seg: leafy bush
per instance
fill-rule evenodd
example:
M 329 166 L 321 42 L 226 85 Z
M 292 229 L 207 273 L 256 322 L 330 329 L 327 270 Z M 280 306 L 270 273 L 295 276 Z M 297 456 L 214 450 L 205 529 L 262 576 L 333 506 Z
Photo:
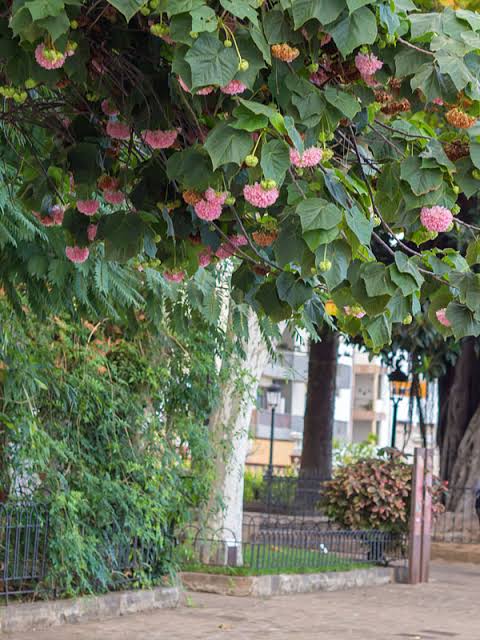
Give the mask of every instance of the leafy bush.
M 327 516 L 342 526 L 351 529 L 375 529 L 397 533 L 404 533 L 408 532 L 413 467 L 405 462 L 401 454 L 393 453 L 386 459 L 368 458 L 338 467 L 335 471 L 333 479 L 327 483 L 323 499 Z M 441 502 L 443 486 L 435 480 L 433 492 L 434 514 L 444 509 Z
M 218 394 L 218 378 L 214 361 L 224 339 L 190 310 L 190 325 L 184 332 L 174 327 L 140 328 L 132 335 L 107 321 L 94 325 L 57 317 L 40 325 L 29 312 L 21 321 L 0 297 L 0 374 L 0 417 L 4 447 L 0 447 L 3 498 L 23 495 L 48 503 L 50 514 L 49 572 L 47 581 L 63 594 L 108 590 L 123 585 L 136 541 L 157 551 L 142 571 L 127 576 L 142 585 L 169 572 L 172 566 L 170 554 L 172 529 L 189 520 L 191 512 L 207 499 L 213 471 L 207 418 Z
M 384 458 L 383 450 L 378 447 L 377 435 L 371 433 L 365 440 L 359 443 L 343 443 L 334 440 L 333 445 L 333 466 L 335 466 L 350 464 L 366 458 Z
M 264 481 L 264 476 L 262 472 L 257 470 L 253 470 L 246 469 L 244 476 L 244 502 L 247 503 L 252 502 L 259 499 L 261 494 L 262 488 Z

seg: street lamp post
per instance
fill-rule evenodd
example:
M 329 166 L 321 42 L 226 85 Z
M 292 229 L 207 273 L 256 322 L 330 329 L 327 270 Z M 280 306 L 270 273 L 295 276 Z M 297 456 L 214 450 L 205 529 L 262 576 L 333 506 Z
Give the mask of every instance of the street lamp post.
M 270 479 L 273 475 L 273 454 L 274 440 L 275 418 L 275 411 L 281 399 L 281 386 L 272 383 L 266 390 L 267 404 L 271 410 L 270 440 L 269 459 L 268 472 Z
M 396 448 L 396 433 L 398 413 L 398 406 L 407 391 L 407 388 L 408 376 L 398 368 L 389 375 L 390 389 L 390 393 L 393 405 L 392 425 L 391 442 L 391 448 Z

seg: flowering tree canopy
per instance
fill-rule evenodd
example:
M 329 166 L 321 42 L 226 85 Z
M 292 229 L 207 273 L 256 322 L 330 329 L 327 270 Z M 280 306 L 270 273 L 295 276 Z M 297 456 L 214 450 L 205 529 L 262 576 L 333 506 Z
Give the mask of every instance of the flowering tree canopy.
M 393 323 L 408 323 L 425 307 L 438 332 L 457 337 L 480 334 L 480 229 L 456 202 L 460 193 L 471 199 L 480 187 L 480 15 L 464 10 L 421 14 L 410 0 L 218 0 L 109 0 L 13 0 L 0 16 L 1 123 L 3 172 L 10 191 L 50 234 L 63 238 L 66 258 L 82 268 L 100 250 L 112 261 L 135 260 L 139 269 L 155 267 L 174 283 L 215 262 L 236 255 L 232 294 L 276 321 L 294 316 L 314 332 L 324 320 L 363 340 L 375 351 L 389 342 Z M 456 244 L 443 240 L 455 233 Z

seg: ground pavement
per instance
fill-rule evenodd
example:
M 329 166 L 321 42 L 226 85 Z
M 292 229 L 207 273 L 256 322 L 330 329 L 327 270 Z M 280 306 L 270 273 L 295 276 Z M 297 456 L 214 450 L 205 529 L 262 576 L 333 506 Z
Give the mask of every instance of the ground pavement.
M 432 568 L 432 579 L 429 584 L 412 587 L 405 585 L 392 585 L 335 592 L 276 597 L 268 600 L 228 597 L 206 594 L 186 594 L 186 605 L 176 610 L 164 610 L 143 614 L 136 614 L 102 622 L 63 626 L 41 631 L 3 636 L 9 640 L 268 640 L 296 639 L 301 640 L 403 640 L 480 640 L 480 565 L 435 562 Z

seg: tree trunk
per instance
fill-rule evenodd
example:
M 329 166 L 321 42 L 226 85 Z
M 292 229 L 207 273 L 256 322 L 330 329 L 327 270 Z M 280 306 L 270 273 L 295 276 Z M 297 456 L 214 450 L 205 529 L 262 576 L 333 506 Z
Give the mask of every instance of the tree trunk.
M 322 333 L 320 341 L 310 343 L 307 396 L 304 424 L 303 444 L 300 468 L 300 475 L 314 475 L 321 480 L 327 480 L 331 478 L 332 470 L 332 449 L 334 418 L 337 364 L 338 333 L 326 330 Z
M 465 338 L 462 343 L 461 352 L 456 364 L 452 383 L 448 395 L 448 405 L 442 409 L 444 416 L 440 415 L 441 434 L 440 465 L 440 476 L 442 480 L 453 481 L 453 469 L 461 462 L 458 458 L 460 451 L 460 446 L 472 419 L 480 403 L 479 385 L 480 381 L 480 360 L 477 354 L 477 341 L 473 338 Z M 440 390 L 442 394 L 446 392 L 445 388 Z M 454 477 L 460 477 L 457 470 Z
M 248 337 L 244 345 L 245 359 L 236 363 L 227 363 L 230 373 L 221 390 L 219 404 L 211 414 L 209 423 L 216 453 L 214 485 L 212 489 L 204 535 L 222 543 L 221 548 L 222 558 L 216 558 L 216 562 L 227 562 L 226 554 L 229 547 L 237 548 L 237 560 L 241 565 L 241 554 L 243 507 L 244 470 L 248 447 L 249 427 L 259 381 L 268 361 L 268 349 L 262 336 L 257 318 L 254 312 L 250 311 L 248 325 Z

